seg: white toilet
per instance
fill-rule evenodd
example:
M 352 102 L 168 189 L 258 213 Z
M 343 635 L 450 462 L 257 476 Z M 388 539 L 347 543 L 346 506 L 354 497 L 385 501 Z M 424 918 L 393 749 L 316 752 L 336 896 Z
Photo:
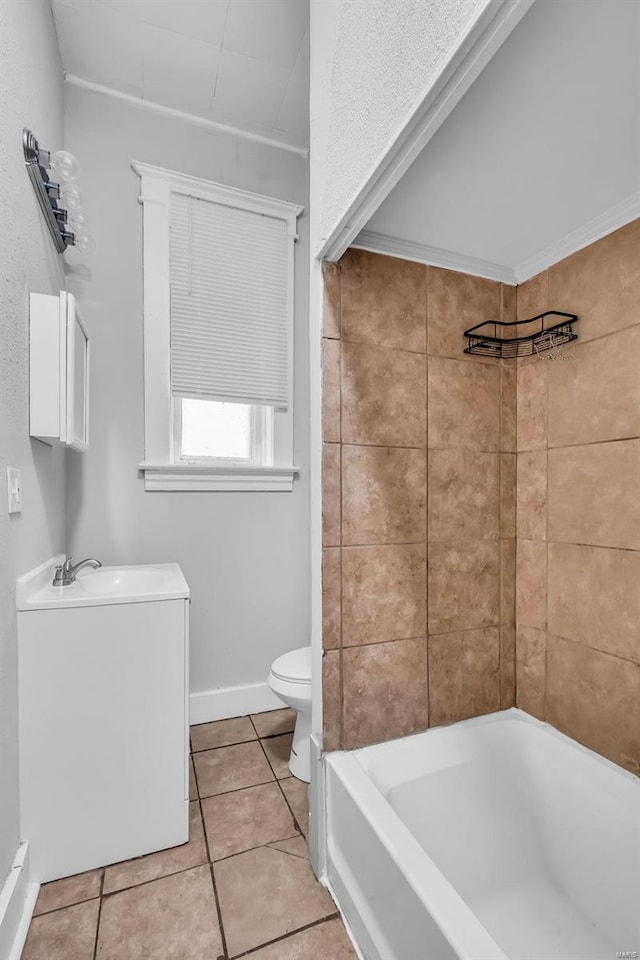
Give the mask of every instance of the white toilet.
M 297 711 L 297 716 L 289 764 L 290 771 L 296 778 L 310 783 L 310 747 L 312 695 L 311 690 L 311 647 L 307 646 L 285 653 L 273 662 L 268 678 L 269 687 L 283 702 Z

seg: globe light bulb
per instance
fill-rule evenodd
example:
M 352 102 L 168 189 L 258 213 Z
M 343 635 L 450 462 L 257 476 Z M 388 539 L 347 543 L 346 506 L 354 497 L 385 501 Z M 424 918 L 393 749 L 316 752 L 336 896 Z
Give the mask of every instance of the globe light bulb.
M 89 221 L 87 216 L 79 209 L 70 209 L 68 221 L 75 233 L 76 232 L 89 232 Z
M 87 233 L 81 233 L 76 236 L 75 248 L 81 253 L 92 253 L 95 249 L 95 242 L 92 236 Z
M 61 187 L 61 198 L 64 206 L 71 210 L 79 212 L 82 206 L 82 195 L 79 189 L 74 183 L 66 182 Z
M 51 167 L 62 182 L 71 182 L 78 179 L 80 171 L 80 166 L 77 159 L 70 153 L 64 150 L 60 150 L 51 154 L 50 163 Z

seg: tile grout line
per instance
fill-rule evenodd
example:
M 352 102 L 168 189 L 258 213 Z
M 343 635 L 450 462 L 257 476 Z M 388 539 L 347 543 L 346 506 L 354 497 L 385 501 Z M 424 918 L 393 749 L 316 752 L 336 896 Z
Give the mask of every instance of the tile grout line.
M 301 835 L 303 835 L 306 842 L 306 835 L 302 829 L 300 824 L 286 795 L 279 781 L 276 776 L 275 780 L 282 796 L 291 814 L 295 826 Z M 271 769 L 271 764 L 269 758 L 261 743 L 261 747 Z M 283 778 L 287 780 L 291 778 Z
M 292 930 L 277 938 L 270 940 L 265 943 L 252 947 L 248 950 L 229 958 L 229 960 L 241 960 L 241 958 L 250 957 L 264 948 L 287 940 L 298 934 L 340 917 L 339 913 L 336 911 L 326 916 L 296 929 Z
M 200 815 L 208 864 L 217 915 L 224 960 L 229 956 L 227 947 L 221 908 L 214 872 L 205 819 L 202 804 L 202 798 L 198 796 L 198 804 Z
M 209 746 L 196 749 L 192 748 L 191 755 L 224 748 L 232 746 L 236 746 L 253 743 L 259 740 L 270 740 L 287 735 L 290 731 L 283 733 L 276 733 L 259 736 L 256 732 L 256 736 L 245 740 L 232 741 L 228 743 L 221 744 L 214 746 Z M 208 721 L 213 723 L 222 722 L 227 722 L 224 720 L 220 721 Z M 201 725 L 207 725 L 207 722 Z
M 93 960 L 96 960 L 97 956 L 100 927 L 100 923 L 102 910 L 104 885 L 106 874 L 106 868 L 102 868 L 100 882 L 100 886 L 98 908 L 94 946 L 93 953 Z

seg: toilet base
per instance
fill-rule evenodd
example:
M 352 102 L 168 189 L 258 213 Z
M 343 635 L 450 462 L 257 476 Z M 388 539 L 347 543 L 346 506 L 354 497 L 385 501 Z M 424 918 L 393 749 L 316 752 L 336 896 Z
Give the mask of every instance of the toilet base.
M 289 763 L 289 768 L 294 777 L 308 783 L 310 782 L 310 747 L 311 725 L 311 713 L 298 711 Z

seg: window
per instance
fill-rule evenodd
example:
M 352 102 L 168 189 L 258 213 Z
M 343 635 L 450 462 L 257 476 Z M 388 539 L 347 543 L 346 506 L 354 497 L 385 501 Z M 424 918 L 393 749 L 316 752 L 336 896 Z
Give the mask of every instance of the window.
M 178 461 L 186 463 L 207 460 L 213 463 L 269 464 L 273 456 L 273 412 L 269 407 L 184 398 L 177 400 L 174 412 L 174 448 Z
M 147 490 L 292 490 L 294 473 L 292 441 L 293 253 L 300 207 L 135 162 L 134 168 L 142 180 L 141 202 L 144 206 L 144 354 L 145 376 L 145 460 L 141 465 Z

